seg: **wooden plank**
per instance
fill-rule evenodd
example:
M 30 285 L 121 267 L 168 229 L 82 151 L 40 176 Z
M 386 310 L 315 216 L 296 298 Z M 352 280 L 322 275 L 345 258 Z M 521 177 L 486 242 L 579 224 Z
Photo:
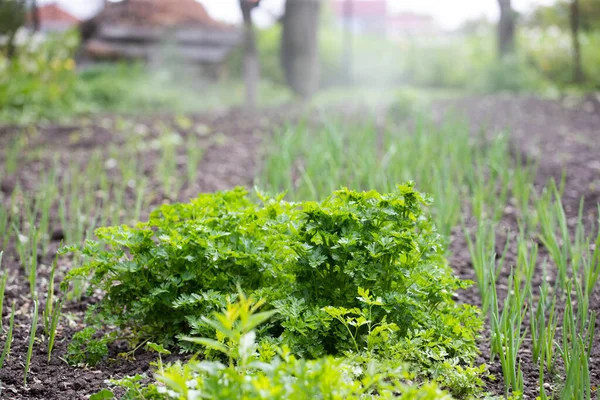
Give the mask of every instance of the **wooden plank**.
M 164 33 L 164 29 L 149 28 L 141 27 L 134 27 L 114 25 L 100 25 L 98 30 L 97 37 L 102 40 L 116 40 L 114 41 L 122 40 L 155 41 L 159 40 Z
M 109 26 L 105 25 L 99 27 L 98 34 L 98 39 L 108 41 L 148 42 L 156 42 L 166 40 L 173 37 L 178 43 L 183 43 L 205 45 L 222 45 L 235 46 L 241 42 L 242 36 L 240 30 L 212 30 L 193 28 L 179 28 L 175 30 L 160 28 L 135 27 L 114 25 Z
M 97 58 L 108 58 L 143 59 L 147 60 L 166 52 L 172 53 L 175 58 L 180 57 L 186 61 L 210 64 L 218 64 L 224 61 L 231 50 L 230 46 L 209 46 L 187 45 L 178 45 L 171 48 L 160 44 L 128 43 L 98 40 L 91 40 L 86 44 L 86 49 L 91 56 Z
M 234 46 L 241 43 L 242 35 L 240 31 L 236 30 L 227 31 L 211 30 L 187 29 L 180 29 L 175 34 L 176 40 L 181 43 L 198 44 L 210 44 Z

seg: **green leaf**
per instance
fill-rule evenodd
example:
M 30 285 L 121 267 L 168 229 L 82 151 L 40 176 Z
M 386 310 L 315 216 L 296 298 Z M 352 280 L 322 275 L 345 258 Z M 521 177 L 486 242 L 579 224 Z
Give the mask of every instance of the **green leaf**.
M 207 338 L 181 337 L 181 340 L 186 341 L 204 346 L 211 349 L 219 351 L 227 355 L 230 355 L 230 350 L 223 344 L 215 340 Z
M 275 310 L 271 310 L 255 314 L 253 314 L 248 320 L 244 328 L 245 331 L 249 331 L 264 323 L 268 320 L 279 311 Z
M 88 400 L 109 400 L 114 398 L 114 394 L 111 390 L 106 389 L 101 390 L 101 391 L 91 395 Z
M 155 352 L 160 354 L 164 354 L 168 355 L 172 353 L 168 350 L 167 350 L 161 345 L 151 342 L 147 342 L 146 344 L 146 348 L 151 350 Z

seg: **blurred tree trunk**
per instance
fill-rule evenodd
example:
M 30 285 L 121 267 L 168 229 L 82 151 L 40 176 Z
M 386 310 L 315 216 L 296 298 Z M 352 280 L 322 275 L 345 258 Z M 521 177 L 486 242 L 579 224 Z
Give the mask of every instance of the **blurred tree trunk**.
M 345 84 L 352 84 L 353 80 L 353 29 L 354 7 L 354 0 L 345 0 L 344 7 L 344 45 L 343 68 L 345 75 Z
M 16 55 L 16 46 L 15 42 L 17 31 L 26 23 L 27 7 L 26 0 L 0 0 L 0 35 L 6 36 L 5 46 L 4 50 L 7 58 L 10 60 Z
M 253 110 L 257 104 L 257 90 L 260 77 L 260 69 L 256 41 L 256 37 L 252 17 L 252 10 L 259 4 L 260 0 L 240 0 L 240 4 L 244 22 L 244 78 L 246 89 L 246 107 Z
M 318 23 L 321 4 L 321 0 L 287 0 L 285 6 L 285 13 L 283 19 L 283 29 L 281 45 L 281 60 L 287 83 L 296 93 L 305 98 L 310 97 L 317 89 L 319 82 L 318 39 Z
M 584 78 L 582 64 L 581 49 L 579 37 L 580 21 L 579 0 L 572 0 L 570 7 L 570 21 L 572 37 L 573 53 L 573 78 L 575 83 L 579 83 L 583 82 Z
M 8 35 L 6 49 L 6 55 L 8 60 L 12 60 L 14 57 L 16 53 L 15 39 L 16 35 L 16 31 L 12 32 L 11 31 Z
M 511 0 L 498 0 L 500 11 L 500 17 L 498 25 L 498 48 L 499 56 L 502 57 L 508 54 L 514 53 L 515 47 L 515 14 L 511 4 Z
M 37 3 L 37 0 L 32 0 L 31 10 L 33 30 L 36 32 L 38 32 L 40 28 L 40 18 L 39 11 Z

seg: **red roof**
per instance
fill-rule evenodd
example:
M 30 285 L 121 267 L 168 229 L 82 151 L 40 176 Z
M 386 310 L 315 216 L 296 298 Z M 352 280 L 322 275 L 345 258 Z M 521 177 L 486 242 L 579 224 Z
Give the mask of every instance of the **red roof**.
M 126 2 L 108 3 L 102 12 L 98 16 L 99 19 L 108 23 L 113 23 L 130 24 L 136 26 L 165 27 L 185 25 L 200 25 L 213 28 L 223 28 L 228 26 L 211 18 L 203 5 L 194 0 L 130 0 Z
M 386 18 L 388 14 L 387 0 L 352 0 L 352 14 L 356 16 L 367 17 L 379 17 Z M 346 15 L 347 0 L 334 0 L 332 3 L 333 9 L 336 15 L 341 17 Z
M 41 23 L 56 23 L 73 24 L 73 25 L 77 24 L 81 21 L 74 16 L 60 8 L 57 4 L 51 3 L 46 5 L 38 7 L 38 12 L 39 18 Z

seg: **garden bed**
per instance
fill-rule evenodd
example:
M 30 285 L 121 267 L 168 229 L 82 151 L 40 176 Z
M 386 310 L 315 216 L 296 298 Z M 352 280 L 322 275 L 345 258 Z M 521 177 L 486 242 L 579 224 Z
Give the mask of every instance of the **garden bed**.
M 259 185 L 267 181 L 263 173 L 264 144 L 269 145 L 272 132 L 282 119 L 280 113 L 246 114 L 239 111 L 193 117 L 161 116 L 136 120 L 110 116 L 81 120 L 72 125 L 48 125 L 27 129 L 4 127 L 0 131 L 0 165 L 4 166 L 1 182 L 3 208 L 19 218 L 21 225 L 19 234 L 25 237 L 28 224 L 23 210 L 33 206 L 30 194 L 44 187 L 51 177 L 61 196 L 81 196 L 81 203 L 67 197 L 62 214 L 94 214 L 98 209 L 107 214 L 104 225 L 145 220 L 152 209 L 164 203 L 189 200 L 201 192 L 212 192 L 240 186 L 251 188 L 259 175 Z M 558 102 L 529 98 L 488 97 L 465 99 L 434 105 L 441 115 L 452 109 L 466 114 L 474 127 L 483 127 L 488 133 L 509 130 L 511 149 L 539 163 L 534 187 L 539 192 L 551 177 L 560 182 L 562 169 L 566 170 L 563 203 L 570 231 L 575 229 L 581 196 L 585 197 L 582 212 L 586 227 L 598 222 L 597 206 L 600 198 L 600 145 L 596 139 L 600 128 L 600 109 L 569 108 Z M 157 356 L 140 348 L 129 361 L 118 354 L 128 350 L 124 342 L 109 346 L 109 358 L 93 368 L 76 368 L 68 366 L 62 358 L 72 335 L 83 327 L 83 315 L 88 304 L 97 303 L 100 294 L 65 303 L 51 362 L 47 363 L 46 342 L 40 320 L 27 386 L 22 385 L 29 339 L 32 305 L 28 276 L 19 261 L 19 253 L 11 238 L 4 254 L 1 267 L 10 273 L 3 308 L 3 324 L 7 327 L 11 302 L 16 302 L 14 338 L 10 357 L 0 372 L 3 389 L 0 398 L 13 399 L 83 399 L 105 387 L 104 380 L 149 372 L 149 364 Z M 50 276 L 50 269 L 61 240 L 81 240 L 90 234 L 91 225 L 101 226 L 102 218 L 88 215 L 79 224 L 62 219 L 60 204 L 52 204 L 48 211 L 47 237 L 40 239 L 40 246 L 44 251 L 37 256 L 37 285 L 39 293 L 46 293 Z M 472 258 L 459 223 L 451 231 L 449 262 L 461 279 L 476 280 Z M 538 396 L 538 366 L 533 360 L 530 340 L 524 340 L 520 353 L 526 399 Z M 519 232 L 518 219 L 520 213 L 516 204 L 507 204 L 497 224 L 496 253 L 503 254 L 506 231 Z M 503 375 L 499 361 L 489 362 L 489 335 L 486 331 L 480 342 L 481 356 L 478 363 L 487 363 L 496 380 L 486 380 L 486 390 L 499 395 L 504 393 Z M 600 332 L 597 328 L 589 364 L 591 387 L 600 386 Z M 481 306 L 481 297 L 475 286 L 457 293 L 457 302 Z M 500 301 L 507 297 L 509 268 L 504 268 L 497 286 Z M 540 262 L 549 254 L 541 242 L 533 283 L 535 289 L 541 284 Z M 70 257 L 60 257 L 56 279 L 57 284 L 72 266 Z M 519 254 L 514 239 L 506 251 L 505 265 L 515 265 Z M 600 311 L 600 288 L 597 284 L 590 297 L 590 310 Z M 478 225 L 473 215 L 465 215 L 465 228 L 473 233 Z M 86 187 L 86 179 L 108 182 L 101 187 Z M 199 149 L 197 158 L 190 169 L 190 149 Z M 67 179 L 81 186 L 74 188 L 61 182 Z M 561 316 L 565 305 L 559 303 L 556 310 Z M 561 383 L 556 379 L 548 382 L 549 388 Z M 292 181 L 301 179 L 301 172 L 296 171 Z M 527 313 L 523 326 L 530 326 Z M 87 201 L 88 190 L 95 192 Z M 54 171 L 56 176 L 47 176 L 48 171 Z M 167 362 L 178 357 L 169 355 Z

